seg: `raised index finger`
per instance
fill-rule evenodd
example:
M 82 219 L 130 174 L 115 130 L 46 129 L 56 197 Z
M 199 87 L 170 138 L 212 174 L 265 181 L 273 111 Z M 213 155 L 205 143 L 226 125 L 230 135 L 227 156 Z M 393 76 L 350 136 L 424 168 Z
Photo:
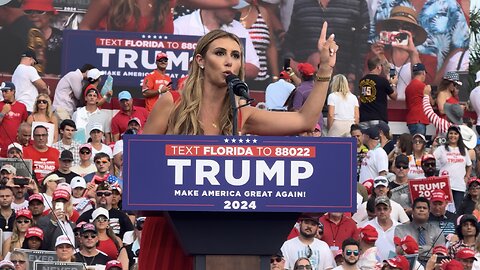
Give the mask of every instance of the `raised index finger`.
M 326 37 L 328 25 L 327 21 L 326 20 L 323 24 L 319 40 L 320 43 L 324 44 L 326 41 Z

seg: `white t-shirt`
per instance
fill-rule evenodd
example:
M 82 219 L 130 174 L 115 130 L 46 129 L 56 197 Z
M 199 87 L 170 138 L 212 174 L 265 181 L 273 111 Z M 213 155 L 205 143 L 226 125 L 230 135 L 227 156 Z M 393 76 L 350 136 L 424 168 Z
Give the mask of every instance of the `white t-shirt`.
M 29 203 L 29 201 L 28 200 L 24 200 L 23 203 L 19 204 L 17 204 L 14 202 L 11 203 L 11 208 L 16 212 L 23 209 L 28 209 Z
M 424 172 L 421 166 L 421 159 L 415 159 L 414 155 L 413 154 L 408 156 L 409 160 L 409 166 L 408 179 L 418 179 L 425 178 Z
M 12 76 L 12 81 L 16 87 L 15 96 L 16 100 L 26 105 L 27 111 L 32 112 L 34 106 L 35 100 L 39 94 L 37 89 L 33 83 L 38 80 L 41 79 L 37 71 L 34 67 L 25 65 L 20 63 L 15 70 Z
M 265 94 L 265 102 L 268 109 L 272 110 L 278 110 L 287 109 L 284 105 L 290 94 L 295 89 L 294 85 L 288 82 L 283 79 L 279 79 L 277 82 L 271 83 L 267 86 Z
M 359 182 L 363 184 L 367 180 L 376 178 L 380 172 L 384 171 L 388 172 L 388 157 L 386 151 L 381 147 L 377 147 L 372 150 L 368 151 L 366 155 L 363 159 L 361 165 L 360 171 Z
M 91 113 L 86 110 L 86 107 L 81 107 L 76 110 L 72 116 L 72 120 L 76 123 L 77 133 L 83 130 L 85 139 L 84 142 L 88 139 L 90 135 L 88 134 L 90 126 L 94 124 L 94 123 L 98 123 L 102 125 L 104 133 L 109 133 L 111 130 L 111 120 L 115 114 L 104 110 L 98 109 Z M 83 134 L 82 135 L 83 138 Z
M 181 35 L 185 35 L 202 36 L 211 31 L 205 26 L 204 26 L 200 16 L 200 10 L 196 10 L 190 14 L 177 18 L 174 22 L 174 34 Z M 241 23 L 235 20 L 233 20 L 230 24 L 221 26 L 220 29 L 225 31 L 236 35 L 241 38 L 245 38 L 245 62 L 253 65 L 260 68 L 259 59 L 255 49 L 249 33 Z
M 477 118 L 476 125 L 480 125 L 480 86 L 477 86 L 471 91 L 470 96 L 470 100 L 471 104 L 475 111 L 477 115 Z
M 466 166 L 471 166 L 472 164 L 467 148 L 465 157 L 461 155 L 458 147 L 449 147 L 450 152 L 446 150 L 444 145 L 440 145 L 434 152 L 434 155 L 436 159 L 437 165 L 439 168 L 439 175 L 444 175 L 448 173 L 451 189 L 456 191 L 465 192 L 466 186 L 464 178 L 466 173 Z
M 92 153 L 91 160 L 93 163 L 93 160 L 96 154 L 102 152 L 107 154 L 111 158 L 113 158 L 112 149 L 108 146 L 104 144 L 102 144 L 102 146 L 101 150 L 99 150 L 95 149 L 92 145 Z
M 328 244 L 323 241 L 319 240 L 315 238 L 313 242 L 310 246 L 311 251 L 311 255 L 309 259 L 313 269 L 316 270 L 333 269 L 336 265 L 333 255 L 329 248 Z M 285 259 L 285 268 L 292 270 L 296 260 L 301 257 L 305 257 L 309 254 L 309 250 L 308 245 L 303 244 L 298 237 L 296 237 L 289 240 L 285 241 L 281 248 L 282 253 Z
M 358 99 L 354 94 L 348 93 L 345 99 L 338 91 L 333 93 L 329 94 L 327 102 L 328 106 L 334 106 L 334 120 L 354 120 L 354 115 L 355 107 L 359 107 Z
M 409 62 L 400 67 L 395 67 L 398 78 L 397 89 L 396 88 L 397 94 L 397 100 L 405 100 L 405 92 L 406 88 L 411 81 L 412 77 L 411 76 L 411 63 Z
M 385 232 L 378 222 L 377 217 L 366 224 L 366 225 L 370 225 L 374 227 L 378 234 L 378 238 L 375 243 L 375 245 L 378 249 L 377 255 L 378 255 L 381 261 L 388 259 L 390 252 L 395 253 L 394 232 L 396 227 L 399 223 L 393 220 L 393 225 Z
M 405 222 L 409 221 L 409 219 L 405 211 L 402 206 L 398 203 L 390 199 L 391 206 L 392 210 L 391 211 L 390 216 L 393 222 L 405 223 Z M 364 202 L 357 210 L 357 211 L 352 217 L 352 218 L 357 224 L 361 224 L 363 225 L 357 227 L 363 227 L 367 224 L 365 222 L 368 218 L 368 214 L 366 208 L 367 202 Z

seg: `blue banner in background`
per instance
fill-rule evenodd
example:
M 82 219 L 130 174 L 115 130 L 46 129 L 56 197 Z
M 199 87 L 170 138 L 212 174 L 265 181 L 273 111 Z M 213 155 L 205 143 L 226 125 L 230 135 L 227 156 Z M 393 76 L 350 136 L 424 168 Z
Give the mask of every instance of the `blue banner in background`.
M 134 87 L 139 88 L 144 76 L 156 68 L 156 54 L 161 51 L 167 53 L 169 60 L 167 68 L 167 74 L 175 81 L 188 73 L 188 66 L 197 42 L 200 37 L 191 36 L 171 35 L 155 33 L 139 33 L 129 32 L 97 31 L 64 30 L 63 35 L 64 39 L 62 55 L 62 76 L 70 71 L 75 70 L 87 63 L 92 64 L 107 75 L 111 75 L 114 79 L 115 83 L 114 87 Z
M 124 140 L 124 186 L 123 209 L 130 210 L 185 211 L 227 211 L 250 212 L 356 212 L 356 140 L 351 138 L 278 137 L 244 136 L 240 137 L 222 136 L 173 136 L 151 135 L 125 135 Z

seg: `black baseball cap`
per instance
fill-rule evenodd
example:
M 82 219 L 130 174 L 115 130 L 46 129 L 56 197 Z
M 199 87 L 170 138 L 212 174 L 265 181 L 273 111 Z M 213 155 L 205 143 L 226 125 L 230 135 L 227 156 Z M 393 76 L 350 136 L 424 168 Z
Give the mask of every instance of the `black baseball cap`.
M 416 63 L 418 64 L 414 64 L 412 67 L 412 72 L 425 71 L 426 71 L 425 65 L 421 63 Z
M 71 151 L 69 150 L 65 150 L 61 152 L 60 160 L 65 161 L 73 161 L 73 155 Z
M 31 49 L 29 49 L 25 50 L 22 54 L 21 57 L 26 57 L 33 58 L 35 62 L 36 65 L 38 62 L 38 60 L 37 60 L 35 51 Z

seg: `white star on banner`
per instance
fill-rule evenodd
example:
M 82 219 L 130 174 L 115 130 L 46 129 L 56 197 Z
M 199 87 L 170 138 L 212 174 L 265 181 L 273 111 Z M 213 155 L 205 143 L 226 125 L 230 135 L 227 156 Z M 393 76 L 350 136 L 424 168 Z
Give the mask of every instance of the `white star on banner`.
M 257 139 L 253 139 L 253 143 L 257 143 Z
M 227 139 L 226 137 L 224 140 L 225 143 L 228 143 L 229 141 L 228 137 Z
M 250 143 L 250 139 L 246 139 L 246 141 L 245 139 L 246 143 Z
M 239 139 L 239 143 L 243 143 L 243 139 Z
M 230 142 L 235 143 L 236 141 L 236 139 L 234 138 L 230 140 L 232 141 Z

